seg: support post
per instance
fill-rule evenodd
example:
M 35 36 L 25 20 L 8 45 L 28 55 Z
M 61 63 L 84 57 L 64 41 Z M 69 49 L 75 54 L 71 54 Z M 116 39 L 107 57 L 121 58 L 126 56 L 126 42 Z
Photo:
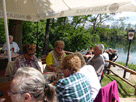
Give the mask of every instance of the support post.
M 131 40 L 129 40 L 128 52 L 127 57 L 126 64 L 126 68 L 128 66 L 129 56 L 130 47 L 131 43 Z M 126 70 L 124 70 L 124 73 L 123 78 L 127 77 L 126 76 Z
M 46 26 L 45 38 L 43 50 L 43 54 L 47 54 L 48 43 L 49 37 L 49 28 L 50 24 L 49 26 L 50 23 L 50 19 L 47 19 Z
M 109 69 L 107 74 L 110 74 L 110 70 L 111 64 L 109 61 Z
M 39 50 L 38 43 L 39 45 L 38 36 L 38 21 L 37 23 L 37 37 L 36 35 L 37 39 L 36 49 L 36 53 L 37 59 L 39 54 Z
M 136 95 L 136 85 L 135 88 L 135 94 L 133 95 Z

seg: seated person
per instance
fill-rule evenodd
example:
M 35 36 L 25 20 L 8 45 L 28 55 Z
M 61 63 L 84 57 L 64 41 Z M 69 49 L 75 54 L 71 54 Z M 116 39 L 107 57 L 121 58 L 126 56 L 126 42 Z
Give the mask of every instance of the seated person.
M 94 57 L 93 57 L 90 59 L 89 59 L 87 63 L 88 65 L 92 65 L 94 68 L 99 79 L 100 82 L 102 74 L 103 73 L 104 67 L 105 62 L 103 56 L 100 54 L 102 54 L 104 49 L 104 45 L 102 44 L 96 44 L 94 50 Z
M 32 67 L 40 71 L 41 71 L 41 69 L 38 63 L 36 56 L 34 55 L 35 53 L 35 47 L 31 44 L 25 44 L 23 47 L 23 54 L 20 56 L 16 58 L 14 64 L 15 62 L 15 68 L 13 74 L 14 75 L 17 69 L 21 67 Z
M 104 53 L 102 55 L 104 59 L 109 60 L 109 55 L 105 50 Z M 104 68 L 105 67 L 106 69 L 109 65 L 109 62 L 105 62 Z
M 94 50 L 93 47 L 90 47 L 89 50 L 90 54 L 94 54 Z
M 90 47 L 86 54 L 84 56 L 86 62 L 91 58 L 93 57 L 94 52 L 93 51 L 93 47 Z
M 64 46 L 64 42 L 62 41 L 57 41 L 55 42 L 55 46 L 54 50 L 49 53 L 46 58 L 46 65 L 45 72 L 56 72 L 61 69 L 59 69 L 61 66 L 61 62 L 62 60 L 66 55 L 63 50 Z
M 71 54 L 64 57 L 64 58 L 62 62 L 62 71 L 64 75 L 65 78 L 61 79 L 58 81 L 57 82 L 55 86 L 56 86 L 56 91 L 58 99 L 59 102 L 92 102 L 91 93 L 91 88 L 90 88 L 86 78 L 85 75 L 82 74 L 78 72 L 80 70 L 81 66 L 81 62 L 80 58 L 76 55 Z
M 80 58 L 81 62 L 81 68 L 79 72 L 80 73 L 85 75 L 88 81 L 89 86 L 90 84 L 91 91 L 91 95 L 93 100 L 94 100 L 98 93 L 101 87 L 101 86 L 96 73 L 94 67 L 90 65 L 85 65 L 85 62 L 83 58 L 81 53 L 77 52 L 74 54 L 76 55 Z
M 14 48 L 14 52 L 19 52 L 20 48 L 19 48 L 17 43 L 15 42 L 13 42 L 13 36 L 11 35 L 9 35 L 10 48 L 11 52 L 13 47 Z M 7 49 L 7 44 L 5 43 L 2 48 L 3 51 L 6 51 Z
M 117 55 L 117 51 L 114 49 L 112 52 L 112 60 L 111 61 L 115 62 L 117 60 L 118 56 Z
M 45 99 L 50 102 L 56 102 L 55 93 L 55 88 L 51 85 L 46 83 L 46 82 L 43 75 L 42 74 L 42 73 L 34 68 L 30 67 L 21 67 L 23 68 L 19 68 L 16 73 L 11 83 L 11 88 L 9 89 L 11 89 L 8 93 L 11 97 L 12 102 L 44 102 Z
M 108 55 L 109 53 L 109 60 L 112 61 L 112 48 L 109 48 Z

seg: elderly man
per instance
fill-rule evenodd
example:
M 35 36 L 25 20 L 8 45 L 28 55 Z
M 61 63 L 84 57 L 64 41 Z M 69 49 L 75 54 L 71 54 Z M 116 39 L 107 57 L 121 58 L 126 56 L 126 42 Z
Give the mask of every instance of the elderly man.
M 104 64 L 105 64 L 103 56 L 100 54 L 102 54 L 104 49 L 104 45 L 102 44 L 96 44 L 94 50 L 94 57 L 91 58 L 87 63 L 88 65 L 92 65 L 94 68 L 99 79 L 99 82 L 101 80 L 101 76 L 104 69 Z
M 20 48 L 19 48 L 17 43 L 15 42 L 13 42 L 13 36 L 11 35 L 9 35 L 10 48 L 11 51 L 15 52 L 19 52 Z M 5 51 L 7 50 L 7 46 L 6 42 L 3 46 L 2 50 Z

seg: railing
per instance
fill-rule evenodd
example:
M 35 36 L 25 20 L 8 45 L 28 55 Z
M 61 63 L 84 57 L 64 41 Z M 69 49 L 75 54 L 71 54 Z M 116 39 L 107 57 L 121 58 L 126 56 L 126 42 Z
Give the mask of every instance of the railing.
M 38 51 L 38 54 L 47 55 L 47 53 L 45 53 Z M 66 54 L 72 54 L 74 52 L 64 51 Z M 52 51 L 54 49 L 47 49 L 47 51 Z M 42 49 L 43 52 L 43 48 L 38 48 L 41 49 Z M 45 48 L 45 50 L 46 50 L 46 49 Z
M 110 69 L 111 65 L 115 65 L 125 70 L 127 71 L 125 72 L 130 72 L 132 74 L 136 75 L 136 71 L 134 71 L 123 66 L 114 62 L 107 60 L 104 61 L 109 62 L 109 67 L 105 69 L 108 71 L 108 74 L 111 72 L 116 76 L 118 77 L 131 86 L 135 89 L 135 96 L 136 94 L 136 85 L 135 85 L 131 83 L 127 80 L 121 77 L 115 73 L 111 70 Z

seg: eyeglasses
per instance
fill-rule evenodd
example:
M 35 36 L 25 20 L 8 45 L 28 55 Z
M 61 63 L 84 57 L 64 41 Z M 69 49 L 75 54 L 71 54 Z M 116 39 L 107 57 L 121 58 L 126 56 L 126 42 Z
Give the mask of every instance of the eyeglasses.
M 15 94 L 19 94 L 19 92 L 16 92 L 8 91 L 8 96 L 15 95 Z
M 64 49 L 61 47 L 55 47 L 59 49 Z

